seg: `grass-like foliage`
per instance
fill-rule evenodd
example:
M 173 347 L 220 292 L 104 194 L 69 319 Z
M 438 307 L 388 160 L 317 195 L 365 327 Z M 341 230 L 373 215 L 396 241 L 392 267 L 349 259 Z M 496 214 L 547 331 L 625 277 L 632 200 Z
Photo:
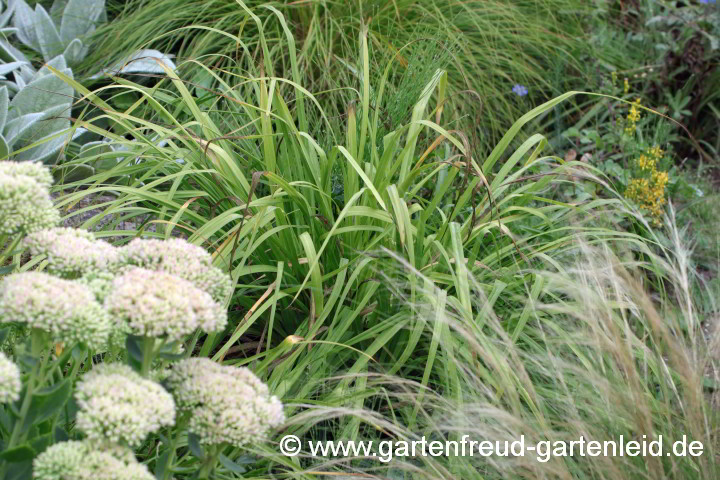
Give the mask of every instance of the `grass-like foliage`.
M 195 35 L 187 46 L 193 55 L 153 83 L 122 79 L 92 91 L 56 69 L 52 72 L 79 92 L 73 130 L 82 128 L 105 139 L 57 168 L 56 206 L 67 220 L 83 214 L 82 229 L 47 230 L 19 219 L 5 233 L 3 263 L 10 272 L 0 302 L 12 323 L 0 339 L 19 370 L 0 357 L 0 372 L 8 378 L 0 430 L 5 453 L 0 472 L 43 480 L 62 479 L 56 465 L 88 465 L 98 472 L 123 471 L 123 478 L 191 479 L 351 477 L 421 479 L 581 478 L 716 479 L 718 415 L 711 407 L 719 378 L 695 303 L 694 280 L 680 230 L 670 230 L 670 241 L 653 231 L 592 165 L 546 154 L 547 140 L 540 132 L 520 138 L 523 127 L 579 93 L 569 92 L 524 113 L 480 159 L 449 105 L 458 93 L 452 70 L 402 54 L 372 55 L 385 47 L 371 27 L 355 29 L 344 53 L 358 43 L 340 105 L 328 102 L 319 86 L 307 40 L 299 47 L 280 10 L 247 9 L 233 26 L 254 29 L 254 43 L 218 26 L 211 33 L 238 50 L 238 58 L 216 57 L 222 68 L 201 58 L 209 37 Z M 551 457 L 539 462 L 535 456 L 398 457 L 388 463 L 357 453 L 331 458 L 310 457 L 306 441 L 414 440 L 424 435 L 430 440 L 513 441 L 525 434 L 526 442 L 652 440 L 664 436 L 664 454 L 676 440 L 703 442 L 702 456 Z M 285 458 L 264 435 L 276 428 L 305 442 L 301 456 Z M 595 197 L 558 200 L 558 189 L 581 178 L 595 186 Z M 320 21 L 328 6 L 289 10 L 311 15 L 314 33 L 337 27 Z M 9 168 L 1 179 L 12 185 L 31 182 L 38 191 L 48 185 Z M 402 61 L 418 66 L 420 84 L 393 76 Z M 63 303 L 49 298 L 91 298 L 62 317 Z M 97 164 L 112 165 L 78 182 L 75 170 Z M 144 12 L 149 22 L 176 21 L 166 11 Z M 23 297 L 50 292 L 23 314 Z M 200 4 L 191 2 L 176 15 L 200 16 Z M 643 236 L 617 228 L 632 223 Z M 22 208 L 8 200 L 0 208 Z M 197 77 L 212 79 L 199 88 Z
M 410 76 L 415 87 L 424 84 L 420 70 L 429 63 L 446 62 L 455 96 L 446 106 L 469 125 L 480 126 L 481 141 L 476 148 L 498 140 L 506 128 L 531 105 L 526 98 L 518 98 L 511 90 L 515 83 L 530 86 L 531 95 L 541 90 L 557 96 L 557 81 L 578 68 L 570 53 L 584 48 L 582 21 L 577 15 L 586 5 L 575 0 L 518 1 L 484 0 L 440 2 L 433 0 L 298 2 L 245 2 L 261 19 L 261 23 L 249 16 L 242 2 L 235 0 L 195 0 L 179 3 L 175 0 L 144 1 L 135 0 L 116 7 L 115 20 L 95 32 L 96 46 L 84 64 L 88 72 L 109 59 L 118 60 L 141 47 L 150 47 L 177 54 L 179 59 L 200 61 L 232 85 L 232 74 L 264 75 L 259 69 L 265 67 L 264 74 L 293 78 L 302 71 L 304 87 L 331 97 L 324 104 L 328 114 L 334 116 L 346 113 L 347 104 L 354 96 L 345 89 L 362 81 L 363 65 L 357 62 L 358 38 L 364 34 L 375 53 L 370 68 L 374 77 L 381 75 L 387 61 L 394 57 L 392 76 Z M 199 68 L 184 79 L 204 86 L 219 84 Z M 293 31 L 295 47 L 288 47 L 286 25 Z M 261 60 L 272 57 L 271 66 Z M 422 60 L 418 61 L 419 51 L 424 53 Z M 383 117 L 393 115 L 382 110 Z M 413 99 L 402 107 L 412 105 Z
M 231 308 L 233 329 L 227 336 L 211 335 L 200 342 L 199 354 L 223 360 L 239 340 L 253 335 L 260 359 L 290 334 L 324 344 L 291 354 L 292 373 L 276 368 L 271 379 L 283 394 L 306 398 L 321 386 L 302 374 L 310 364 L 320 380 L 346 368 L 353 373 L 366 372 L 370 359 L 388 366 L 390 373 L 422 373 L 427 364 L 418 350 L 424 325 L 378 276 L 386 251 L 406 259 L 411 266 L 454 293 L 468 312 L 472 311 L 468 281 L 457 265 L 470 264 L 470 273 L 485 282 L 522 288 L 515 276 L 542 259 L 568 250 L 577 234 L 609 241 L 627 236 L 611 229 L 612 215 L 590 225 L 591 213 L 621 200 L 596 200 L 579 206 L 558 202 L 545 195 L 571 174 L 592 176 L 592 171 L 574 172 L 574 165 L 542 154 L 545 138 L 536 134 L 513 151 L 506 151 L 522 125 L 573 95 L 565 94 L 523 115 L 482 163 L 473 158 L 465 134 L 442 127 L 448 90 L 447 72 L 438 69 L 421 91 L 407 122 L 379 137 L 384 128 L 378 106 L 383 105 L 388 76 L 381 76 L 371 87 L 368 36 L 362 35 L 359 62 L 365 82 L 347 116 L 344 136 L 317 140 L 308 134 L 311 116 L 333 133 L 317 98 L 297 81 L 274 76 L 250 77 L 235 75 L 232 85 L 215 76 L 221 87 L 204 106 L 177 74 L 151 88 L 125 81 L 92 93 L 66 78 L 100 114 L 75 124 L 110 138 L 113 149 L 103 148 L 77 162 L 120 158 L 118 167 L 77 184 L 67 183 L 60 207 L 70 206 L 87 196 L 102 193 L 116 197 L 83 225 L 92 229 L 105 215 L 116 215 L 103 235 L 116 237 L 143 234 L 167 239 L 178 233 L 211 250 L 216 265 L 230 272 L 237 290 L 226 302 Z M 139 93 L 141 100 L 125 111 L 115 111 L 100 97 L 118 91 Z M 114 230 L 116 223 L 138 217 L 149 223 L 138 232 Z M 514 339 L 521 338 L 528 317 L 517 315 L 507 320 Z M 413 273 L 400 276 L 410 284 L 412 301 L 419 286 Z M 271 55 L 265 55 L 266 71 L 272 71 Z M 100 129 L 103 122 L 110 122 L 112 130 Z M 314 359 L 333 359 L 314 366 Z

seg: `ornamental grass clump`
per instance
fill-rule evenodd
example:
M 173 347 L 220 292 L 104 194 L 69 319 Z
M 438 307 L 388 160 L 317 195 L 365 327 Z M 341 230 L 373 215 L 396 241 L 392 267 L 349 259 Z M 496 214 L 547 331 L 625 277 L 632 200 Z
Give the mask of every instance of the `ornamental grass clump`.
M 206 358 L 191 358 L 175 363 L 167 381 L 181 410 L 190 414 L 189 430 L 199 437 L 201 443 L 208 445 L 230 444 L 236 446 L 264 441 L 269 430 L 278 426 L 284 422 L 283 406 L 278 398 L 270 395 L 268 387 L 248 369 L 221 365 Z
M 110 244 L 101 240 L 97 240 L 90 231 L 73 228 L 57 227 L 32 233 L 25 238 L 24 244 L 33 256 L 44 254 L 47 258 L 46 270 L 55 275 L 67 278 L 74 278 L 89 273 L 107 272 L 113 269 L 118 260 L 118 250 Z
M 114 443 L 125 444 L 132 447 L 141 444 L 149 434 L 162 428 L 175 425 L 175 405 L 172 397 L 161 385 L 142 377 L 128 366 L 121 364 L 102 364 L 95 367 L 77 383 L 75 397 L 80 410 L 77 415 L 76 426 L 92 440 L 98 441 L 107 440 Z
M 212 257 L 207 251 L 182 239 L 173 238 L 168 240 L 144 239 L 135 239 L 120 250 L 121 260 L 124 264 L 137 266 L 147 269 L 169 273 L 189 281 L 198 288 L 208 293 L 218 302 L 223 302 L 232 292 L 232 284 L 229 275 L 212 265 Z
M 22 386 L 19 369 L 4 353 L 0 352 L 0 404 L 3 404 L 16 401 L 19 399 L 20 393 Z
M 91 349 L 102 348 L 106 343 L 111 330 L 110 318 L 100 304 L 95 300 L 95 296 L 85 285 L 56 277 L 40 272 L 24 272 L 5 277 L 0 284 L 0 322 L 26 324 L 28 327 L 48 332 L 54 341 L 69 344 L 81 343 Z
M 117 447 L 106 450 L 100 449 L 95 442 L 67 441 L 51 446 L 36 458 L 33 463 L 33 478 L 37 480 L 153 480 L 154 476 L 149 472 L 146 466 L 138 462 L 130 450 Z
M 122 324 L 127 324 L 134 335 L 146 337 L 162 337 L 168 340 L 181 340 L 199 328 L 206 332 L 214 332 L 223 330 L 227 322 L 227 313 L 224 307 L 213 300 L 211 296 L 188 281 L 172 274 L 135 267 L 128 270 L 113 281 L 111 289 L 112 293 L 105 299 L 105 307 L 112 317 Z

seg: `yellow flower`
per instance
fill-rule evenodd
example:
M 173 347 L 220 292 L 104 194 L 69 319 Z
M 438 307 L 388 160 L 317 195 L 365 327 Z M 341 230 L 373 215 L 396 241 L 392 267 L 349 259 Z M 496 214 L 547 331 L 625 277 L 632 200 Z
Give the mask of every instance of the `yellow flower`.
M 663 171 L 655 171 L 652 175 L 652 181 L 655 186 L 662 189 L 663 191 L 669 180 L 669 176 L 667 172 Z
M 651 170 L 655 168 L 655 157 L 650 157 L 642 153 L 636 160 L 636 165 L 642 170 Z
M 625 94 L 629 93 L 630 87 L 628 77 L 624 78 L 624 94 Z
M 660 224 L 659 220 L 663 215 L 666 202 L 665 195 L 665 190 L 669 180 L 669 172 L 656 170 L 654 164 L 654 159 L 649 159 L 643 155 L 641 157 L 653 162 L 649 178 L 645 177 L 632 178 L 626 190 L 625 194 L 626 198 L 630 199 L 649 212 L 655 224 Z
M 664 152 L 659 146 L 656 146 L 652 147 L 647 150 L 647 154 L 653 157 L 657 160 L 659 160 L 664 156 Z
M 640 110 L 637 108 L 640 104 L 640 99 L 638 98 L 631 106 L 627 118 L 627 123 L 625 128 L 625 132 L 629 135 L 632 135 L 635 131 L 637 122 L 639 121 L 641 117 Z

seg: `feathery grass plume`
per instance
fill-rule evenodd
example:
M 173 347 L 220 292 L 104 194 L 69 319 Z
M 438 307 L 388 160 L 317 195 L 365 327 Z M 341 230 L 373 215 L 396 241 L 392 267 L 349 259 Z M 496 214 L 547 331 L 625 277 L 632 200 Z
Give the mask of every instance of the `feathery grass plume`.
M 4 277 L 0 285 L 0 323 L 16 322 L 48 332 L 54 340 L 71 345 L 81 343 L 91 349 L 102 348 L 106 343 L 111 330 L 111 323 L 108 314 L 96 300 L 92 292 L 84 285 L 72 281 L 59 278 L 40 272 L 23 272 Z
M 422 341 L 429 342 L 440 373 L 412 380 L 386 375 L 353 372 L 324 382 L 323 386 L 361 384 L 363 389 L 351 389 L 357 409 L 310 405 L 288 405 L 292 409 L 302 409 L 286 422 L 287 430 L 317 441 L 335 420 L 346 426 L 341 437 L 368 440 L 418 440 L 421 434 L 452 452 L 435 458 L 396 459 L 382 467 L 404 471 L 408 478 L 433 480 L 456 479 L 470 480 L 531 479 L 627 479 L 712 480 L 717 479 L 720 417 L 711 407 L 705 380 L 716 381 L 720 359 L 712 357 L 692 295 L 693 282 L 689 251 L 683 246 L 684 233 L 676 228 L 670 209 L 669 242 L 656 254 L 641 244 L 628 244 L 638 255 L 621 261 L 606 244 L 576 237 L 575 248 L 542 269 L 528 269 L 518 274 L 527 291 L 509 291 L 505 297 L 491 295 L 498 285 L 484 284 L 467 275 L 473 316 L 468 316 L 456 293 L 461 292 L 462 265 L 450 283 L 433 281 L 401 259 L 402 269 L 416 274 L 415 299 L 403 297 L 425 329 Z M 355 455 L 347 458 L 305 458 L 304 468 L 333 472 L 349 471 L 336 464 L 354 459 L 358 473 L 371 473 L 375 468 Z M 675 441 L 702 442 L 702 454 L 677 456 L 671 452 Z M 657 449 L 662 436 L 660 455 L 633 455 L 628 442 L 657 442 L 650 448 Z M 391 262 L 383 270 L 401 298 L 413 289 L 390 278 Z M 507 454 L 486 456 L 479 453 L 480 441 Z M 519 455 L 511 454 L 512 442 L 523 442 L 525 448 Z M 600 455 L 588 454 L 590 442 L 599 442 Z M 385 419 L 378 419 L 378 404 L 389 407 Z M 466 452 L 475 447 L 475 455 L 459 454 L 464 438 Z M 579 453 L 581 438 L 585 440 L 583 457 Z M 337 425 L 330 435 L 337 439 Z M 379 429 L 390 434 L 373 434 Z
M 145 268 L 151 270 L 169 273 L 189 281 L 198 288 L 208 293 L 218 302 L 223 302 L 232 292 L 232 284 L 229 275 L 212 265 L 212 258 L 209 253 L 200 247 L 178 238 L 174 238 L 166 240 L 146 239 L 135 239 L 120 249 L 121 261 L 126 264 Z
M 46 267 L 47 272 L 63 277 L 74 278 L 89 273 L 99 273 L 113 270 L 118 260 L 118 250 L 107 242 L 96 239 L 92 233 L 82 229 L 62 227 L 57 227 L 32 233 L 25 238 L 23 242 L 29 249 L 32 255 L 46 255 L 48 263 Z
M 223 330 L 227 322 L 227 313 L 224 307 L 213 300 L 210 295 L 183 278 L 164 272 L 133 267 L 114 279 L 111 288 L 112 292 L 105 300 L 105 307 L 115 321 L 129 325 L 132 333 L 142 336 L 155 337 L 165 337 L 170 340 L 182 340 L 185 336 L 194 332 L 198 328 L 206 332 L 214 332 Z
M 75 397 L 80 409 L 77 415 L 77 427 L 91 439 L 95 441 L 109 440 L 111 442 L 137 446 L 143 442 L 147 435 L 163 427 L 175 425 L 175 405 L 172 397 L 161 385 L 142 377 L 128 366 L 121 364 L 100 364 L 84 375 L 76 387 Z
M 151 480 L 155 478 L 149 471 L 145 465 L 138 463 L 133 454 L 129 449 L 117 446 L 106 449 L 98 442 L 90 441 L 66 441 L 54 445 L 50 447 L 33 460 L 33 478 L 37 480 Z
M 718 361 L 711 358 L 692 299 L 692 272 L 689 268 L 689 254 L 681 243 L 682 233 L 671 227 L 671 246 L 658 255 L 641 246 L 641 260 L 620 261 L 606 245 L 593 246 L 578 238 L 575 258 L 568 257 L 541 270 L 528 270 L 522 277 L 528 291 L 523 297 L 500 300 L 489 298 L 490 287 L 470 280 L 475 316 L 467 318 L 455 297 L 425 277 L 424 301 L 414 305 L 412 309 L 426 320 L 439 352 L 447 352 L 447 359 L 438 353 L 437 361 L 448 362 L 445 378 L 436 378 L 430 389 L 419 390 L 416 398 L 420 431 L 432 431 L 435 437 L 459 442 L 465 434 L 469 439 L 513 442 L 525 437 L 525 445 L 540 445 L 542 449 L 520 456 L 464 457 L 452 456 L 441 462 L 452 473 L 451 477 L 429 474 L 425 478 L 499 479 L 508 478 L 703 479 L 716 479 L 720 441 L 716 435 L 720 419 L 710 406 L 703 385 L 709 365 L 717 373 Z M 663 439 L 661 456 L 619 455 L 621 435 L 625 442 Z M 569 457 L 568 441 L 599 441 L 602 454 L 579 456 Z M 672 443 L 685 437 L 687 442 L 698 441 L 704 446 L 702 456 L 673 456 Z M 505 312 L 499 310 L 498 302 L 518 302 L 518 308 Z M 650 273 L 657 283 L 642 284 L 640 272 Z M 604 444 L 614 440 L 616 447 Z
M 16 364 L 9 359 L 3 352 L 0 352 L 0 404 L 2 404 L 17 401 L 19 398 L 22 385 L 20 372 Z
M 0 161 L 0 174 L 3 174 L 11 176 L 26 176 L 32 178 L 44 187 L 49 189 L 55 181 L 48 167 L 40 163 L 27 161 L 23 162 L 13 161 Z
M 207 358 L 191 358 L 174 363 L 167 382 L 175 397 L 179 408 L 190 413 L 190 431 L 198 435 L 202 443 L 211 445 L 226 443 L 236 446 L 264 441 L 269 430 L 282 424 L 284 420 L 283 406 L 277 397 L 270 395 L 268 387 L 247 368 L 241 367 L 223 366 Z
M 46 185 L 27 175 L 10 175 L 0 172 L 0 234 L 11 235 L 20 232 L 30 233 L 57 225 L 60 220 L 60 215 L 53 203 Z

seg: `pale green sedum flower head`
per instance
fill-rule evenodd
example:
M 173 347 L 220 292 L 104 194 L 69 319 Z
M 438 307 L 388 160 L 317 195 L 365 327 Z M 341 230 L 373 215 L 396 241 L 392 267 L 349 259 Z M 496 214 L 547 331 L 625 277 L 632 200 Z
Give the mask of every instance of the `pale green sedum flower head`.
M 162 337 L 172 340 L 180 340 L 199 328 L 206 332 L 222 331 L 227 322 L 227 313 L 224 307 L 213 300 L 209 294 L 197 288 L 190 282 L 171 274 L 134 267 L 115 279 L 112 284 L 111 293 L 105 300 L 106 309 L 118 322 L 127 324 L 133 334 L 141 336 Z
M 146 239 L 135 239 L 120 249 L 123 263 L 142 267 L 150 270 L 166 272 L 175 275 L 191 282 L 198 288 L 208 293 L 218 302 L 223 302 L 232 292 L 232 284 L 229 275 L 213 265 L 211 255 L 202 248 L 182 239 L 174 238 L 166 240 Z
M 58 224 L 60 220 L 59 212 L 54 206 L 47 187 L 32 177 L 24 175 L 11 175 L 0 173 L 0 235 L 10 235 L 22 232 L 29 233 L 52 227 Z
M 154 480 L 154 476 L 149 472 L 146 466 L 137 462 L 133 453 L 129 449 L 117 446 L 105 446 L 101 443 L 89 441 L 68 441 L 53 445 L 33 460 L 33 478 L 37 480 Z
M 128 366 L 121 364 L 100 364 L 84 375 L 76 387 L 75 398 L 80 409 L 77 415 L 76 424 L 79 430 L 83 431 L 91 440 L 126 444 L 132 447 L 140 445 L 150 433 L 156 432 L 162 428 L 174 425 L 175 419 L 175 406 L 172 396 L 159 384 L 142 377 Z
M 236 446 L 264 441 L 269 430 L 278 426 L 284 422 L 283 406 L 277 397 L 271 396 L 267 386 L 247 368 L 241 367 L 222 366 L 206 358 L 190 358 L 174 364 L 167 381 L 180 409 L 190 413 L 189 430 L 200 437 L 200 442 L 209 445 L 226 443 Z
M 118 250 L 109 243 L 96 239 L 92 233 L 86 230 L 71 228 L 57 227 L 32 233 L 25 238 L 24 243 L 32 255 L 46 255 L 48 263 L 46 269 L 49 273 L 64 277 L 74 278 L 89 273 L 97 273 L 108 272 L 114 269 L 118 261 Z
M 59 278 L 40 272 L 25 272 L 7 276 L 0 281 L 0 322 L 16 322 L 48 332 L 53 340 L 70 344 L 81 343 L 92 349 L 99 349 L 105 346 L 111 330 L 110 318 L 107 313 L 95 299 L 94 295 L 86 286 L 79 283 Z
M 0 161 L 0 174 L 11 176 L 21 176 L 19 175 L 30 177 L 36 181 L 39 184 L 47 189 L 51 187 L 54 182 L 52 175 L 47 167 L 40 163 L 27 161 L 20 162 L 16 161 Z
M 22 386 L 20 372 L 16 364 L 11 361 L 4 353 L 0 352 L 0 404 L 10 403 L 18 400 Z

